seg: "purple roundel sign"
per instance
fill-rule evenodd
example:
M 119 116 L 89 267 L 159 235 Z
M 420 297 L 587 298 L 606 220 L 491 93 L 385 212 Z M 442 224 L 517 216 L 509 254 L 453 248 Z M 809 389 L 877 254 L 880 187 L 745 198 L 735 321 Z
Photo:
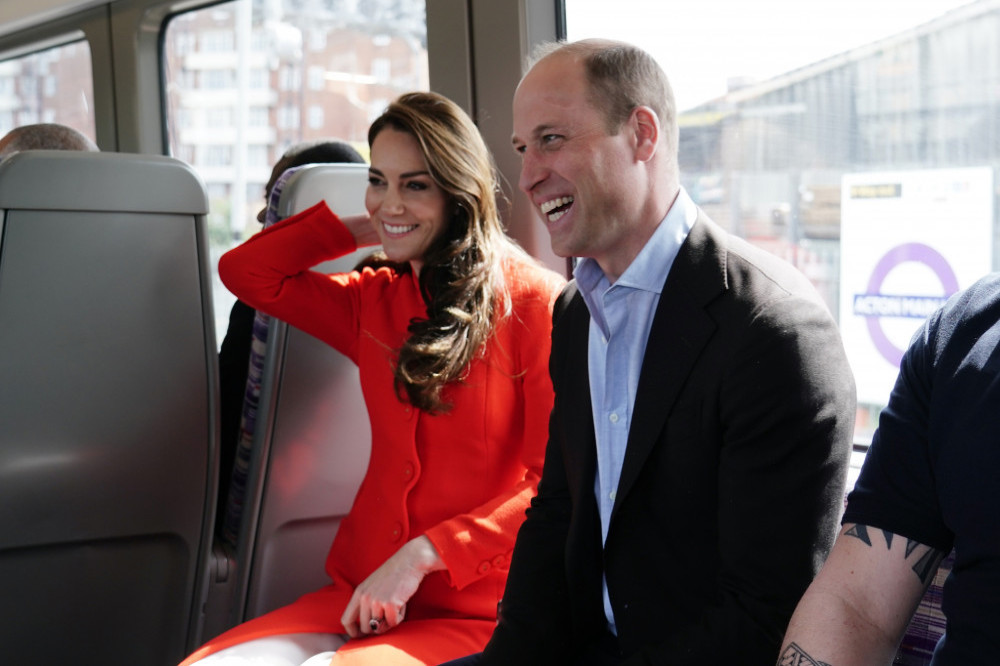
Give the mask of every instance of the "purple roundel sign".
M 924 319 L 938 308 L 959 289 L 957 277 L 945 258 L 935 249 L 925 244 L 913 242 L 893 247 L 878 261 L 867 285 L 867 293 L 854 295 L 854 314 L 865 317 L 868 331 L 878 352 L 892 365 L 898 367 L 904 351 L 893 343 L 884 332 L 881 321 L 883 317 L 907 317 Z M 938 277 L 944 296 L 923 296 L 891 295 L 880 293 L 884 282 L 891 271 L 905 262 L 917 262 L 926 266 Z

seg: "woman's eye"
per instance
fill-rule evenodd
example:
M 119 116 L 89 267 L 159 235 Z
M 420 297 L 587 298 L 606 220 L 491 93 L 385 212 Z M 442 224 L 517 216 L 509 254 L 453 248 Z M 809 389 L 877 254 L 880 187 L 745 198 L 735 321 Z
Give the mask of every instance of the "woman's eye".
M 384 181 L 380 178 L 376 176 L 369 176 L 368 181 L 369 185 L 373 186 L 377 186 L 382 185 Z
M 417 181 L 409 181 L 406 186 L 409 190 L 420 191 L 428 189 L 428 185 L 425 183 Z

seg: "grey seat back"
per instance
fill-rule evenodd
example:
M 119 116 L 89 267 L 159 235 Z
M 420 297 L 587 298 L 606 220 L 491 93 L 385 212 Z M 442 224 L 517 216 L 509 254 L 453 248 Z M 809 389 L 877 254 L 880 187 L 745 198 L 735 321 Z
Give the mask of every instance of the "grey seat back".
M 206 195 L 201 181 L 186 165 L 166 157 L 100 153 L 34 151 L 17 154 L 0 164 L 0 476 L 0 643 L 5 664 L 175 664 L 192 645 L 193 609 L 207 559 L 215 490 L 215 342 L 205 244 Z
M 368 464 L 371 436 L 367 413 L 360 391 L 357 366 L 330 347 L 281 321 L 270 320 L 247 490 L 236 561 L 251 563 L 241 569 L 240 593 L 241 617 L 249 619 L 287 603 L 329 582 L 324 571 L 324 560 L 342 517 L 348 512 Z M 279 217 L 287 217 L 325 199 L 332 210 L 343 215 L 362 214 L 368 169 L 364 164 L 324 164 L 301 167 L 284 182 L 279 203 Z M 319 267 L 327 272 L 348 271 L 363 257 L 371 253 L 370 247 Z

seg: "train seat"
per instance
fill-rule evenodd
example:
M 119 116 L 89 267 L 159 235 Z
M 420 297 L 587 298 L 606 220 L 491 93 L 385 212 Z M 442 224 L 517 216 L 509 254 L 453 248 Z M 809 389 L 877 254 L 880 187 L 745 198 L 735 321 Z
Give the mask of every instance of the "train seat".
M 254 325 L 257 336 L 248 381 L 242 433 L 225 525 L 227 534 L 237 525 L 231 577 L 212 592 L 206 608 L 204 639 L 208 639 L 237 622 L 263 614 L 329 582 L 324 571 L 324 560 L 340 520 L 349 510 L 368 464 L 371 437 L 366 408 L 360 392 L 357 366 L 329 346 L 280 321 L 259 316 Z M 279 220 L 325 199 L 333 210 L 346 215 L 363 213 L 368 170 L 365 164 L 316 164 L 289 169 L 274 186 L 281 193 L 277 209 Z M 349 270 L 373 249 L 367 248 L 317 267 L 328 272 Z
M 944 583 L 952 569 L 954 564 L 954 550 L 941 563 L 931 584 L 922 598 L 910 622 L 898 649 L 893 664 L 901 666 L 926 666 L 930 664 L 934 649 L 945 631 L 945 619 L 942 609 L 942 599 Z
M 28 150 L 0 162 L 0 377 L 0 559 L 0 643 L 5 664 L 95 663 L 161 666 L 178 662 L 190 647 L 195 627 L 192 620 L 208 552 L 215 497 L 215 338 L 206 250 L 207 197 L 201 179 L 183 163 L 163 156 Z

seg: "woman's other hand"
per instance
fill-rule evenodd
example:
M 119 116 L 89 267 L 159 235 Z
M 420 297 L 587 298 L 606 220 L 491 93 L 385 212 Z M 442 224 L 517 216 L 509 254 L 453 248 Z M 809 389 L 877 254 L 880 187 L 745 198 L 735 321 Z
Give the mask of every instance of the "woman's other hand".
M 445 568 L 437 550 L 426 536 L 420 536 L 408 542 L 360 584 L 356 588 L 341 620 L 346 632 L 353 638 L 383 633 L 396 626 L 404 620 L 406 604 L 416 591 L 423 579 L 428 573 Z

